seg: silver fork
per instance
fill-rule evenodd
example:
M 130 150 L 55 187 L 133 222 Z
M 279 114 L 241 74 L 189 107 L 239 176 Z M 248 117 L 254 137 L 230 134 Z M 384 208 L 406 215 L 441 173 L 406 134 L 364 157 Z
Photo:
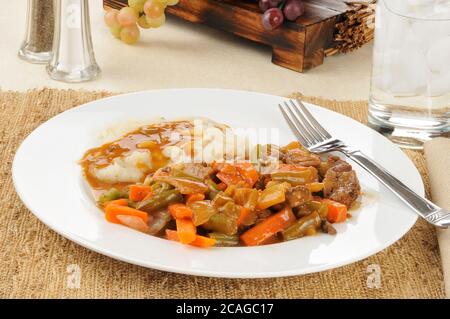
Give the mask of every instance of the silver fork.
M 379 181 L 396 195 L 420 216 L 433 225 L 443 228 L 450 226 L 450 213 L 449 211 L 439 207 L 430 201 L 420 196 L 396 178 L 385 169 L 358 150 L 347 145 L 343 141 L 333 137 L 324 129 L 303 104 L 300 100 L 290 100 L 278 105 L 281 111 L 292 131 L 298 139 L 310 152 L 319 154 L 334 151 L 340 152 L 358 164 L 363 168 L 370 173 Z

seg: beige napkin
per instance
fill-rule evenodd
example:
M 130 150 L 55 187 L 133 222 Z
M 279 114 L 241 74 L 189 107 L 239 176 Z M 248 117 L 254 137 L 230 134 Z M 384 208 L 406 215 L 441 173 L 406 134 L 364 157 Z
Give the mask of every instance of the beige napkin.
M 446 138 L 437 138 L 425 143 L 424 148 L 429 175 L 433 202 L 443 208 L 450 209 L 450 139 Z M 446 295 L 447 298 L 450 298 L 450 229 L 437 229 L 437 233 L 443 269 Z

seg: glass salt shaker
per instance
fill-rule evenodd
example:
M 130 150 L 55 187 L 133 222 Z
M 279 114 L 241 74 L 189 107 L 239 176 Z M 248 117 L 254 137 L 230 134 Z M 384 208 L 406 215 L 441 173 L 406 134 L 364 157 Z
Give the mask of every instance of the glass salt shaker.
M 19 57 L 26 61 L 33 63 L 47 63 L 51 59 L 54 28 L 54 0 L 28 0 L 26 31 L 25 38 L 18 52 Z
M 91 37 L 88 0 L 59 0 L 55 2 L 55 29 L 53 43 L 53 55 L 51 60 L 47 66 L 47 71 L 52 79 L 65 82 L 80 82 L 92 80 L 99 76 L 101 72 L 97 64 L 95 59 Z

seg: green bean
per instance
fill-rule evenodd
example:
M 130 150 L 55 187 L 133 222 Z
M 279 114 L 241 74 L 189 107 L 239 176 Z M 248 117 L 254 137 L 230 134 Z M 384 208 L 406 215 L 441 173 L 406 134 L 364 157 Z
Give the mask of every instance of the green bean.
M 239 245 L 239 237 L 236 235 L 227 235 L 220 233 L 209 233 L 208 236 L 216 240 L 216 246 L 235 246 Z
M 172 169 L 170 173 L 170 176 L 174 177 L 179 178 L 187 179 L 199 182 L 203 182 L 203 180 L 195 176 L 191 175 L 188 174 L 181 170 L 177 169 Z
M 205 182 L 209 189 L 207 194 L 210 200 L 214 199 L 217 194 L 221 191 L 217 184 L 212 180 L 210 179 L 206 179 Z
M 158 176 L 155 180 L 168 183 L 175 187 L 179 192 L 183 194 L 204 193 L 208 190 L 208 186 L 202 182 L 195 179 L 186 178 L 182 177 L 164 176 Z
M 330 166 L 328 162 L 321 162 L 319 166 L 318 171 L 321 176 L 325 176 L 326 173 Z
M 154 194 L 163 192 L 168 190 L 173 189 L 173 186 L 168 183 L 160 181 L 158 181 L 151 185 L 152 190 Z
M 239 217 L 240 211 L 240 207 L 232 202 L 229 202 L 223 206 L 222 212 L 216 214 L 210 217 L 210 219 L 202 226 L 206 229 L 216 232 L 222 233 L 228 235 L 233 235 L 237 233 L 237 221 Z
M 290 240 L 305 236 L 308 229 L 311 228 L 317 229 L 321 224 L 321 219 L 318 212 L 314 211 L 314 212 L 308 215 L 301 218 L 294 224 L 288 228 L 284 231 L 282 233 L 284 240 Z
M 328 206 L 325 202 L 317 201 L 311 201 L 307 203 L 309 209 L 313 211 L 317 211 L 322 220 L 326 220 L 326 219 L 328 212 Z
M 177 190 L 173 189 L 171 190 L 165 191 L 154 195 L 154 196 L 146 200 L 139 202 L 136 207 L 138 210 L 142 210 L 148 212 L 152 212 L 165 207 L 173 203 L 181 202 L 183 201 L 183 197 Z
M 212 200 L 212 204 L 215 208 L 219 209 L 229 202 L 233 202 L 233 200 L 231 197 L 227 196 L 226 196 L 224 192 L 219 192 L 214 198 L 213 202 Z
M 128 198 L 128 194 L 126 192 L 120 191 L 119 190 L 115 188 L 111 188 L 106 192 L 101 195 L 98 200 L 100 204 L 105 204 L 106 202 L 122 198 Z
M 311 170 L 305 170 L 303 171 L 279 172 L 275 172 L 271 174 L 271 177 L 273 181 L 280 181 L 287 182 L 294 186 L 312 182 L 314 178 L 314 175 Z
M 192 220 L 195 226 L 198 226 L 203 224 L 207 222 L 211 217 L 212 216 L 217 213 L 217 210 L 211 205 L 210 201 L 197 201 L 190 204 L 189 205 L 193 213 Z
M 150 186 L 153 182 L 153 178 L 152 174 L 148 174 L 145 178 L 143 184 L 144 185 Z
M 257 190 L 252 188 L 239 188 L 235 190 L 233 198 L 236 203 L 246 208 L 251 211 L 255 210 L 258 200 L 259 194 Z
M 290 182 L 292 184 L 302 184 L 314 182 L 317 177 L 317 169 L 313 167 L 305 167 L 301 169 L 295 168 L 289 169 L 289 165 L 287 168 L 280 168 L 282 169 L 271 173 L 272 180 L 277 180 Z

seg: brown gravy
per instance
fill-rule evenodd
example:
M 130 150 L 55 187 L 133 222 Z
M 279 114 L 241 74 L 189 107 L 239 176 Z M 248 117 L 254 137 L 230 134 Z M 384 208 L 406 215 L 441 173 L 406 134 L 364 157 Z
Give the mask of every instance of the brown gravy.
M 193 123 L 190 121 L 174 121 L 154 124 L 143 126 L 136 130 L 127 134 L 121 138 L 117 140 L 89 150 L 84 154 L 80 162 L 86 179 L 94 191 L 103 191 L 114 187 L 121 189 L 130 183 L 122 183 L 112 184 L 103 182 L 99 180 L 90 172 L 91 168 L 100 168 L 105 167 L 111 164 L 115 158 L 125 155 L 139 149 L 146 149 L 150 151 L 152 155 L 152 172 L 166 165 L 169 159 L 163 155 L 162 151 L 166 147 L 182 141 L 184 139 L 187 141 L 191 140 L 191 136 L 180 134 L 184 131 L 193 129 Z

